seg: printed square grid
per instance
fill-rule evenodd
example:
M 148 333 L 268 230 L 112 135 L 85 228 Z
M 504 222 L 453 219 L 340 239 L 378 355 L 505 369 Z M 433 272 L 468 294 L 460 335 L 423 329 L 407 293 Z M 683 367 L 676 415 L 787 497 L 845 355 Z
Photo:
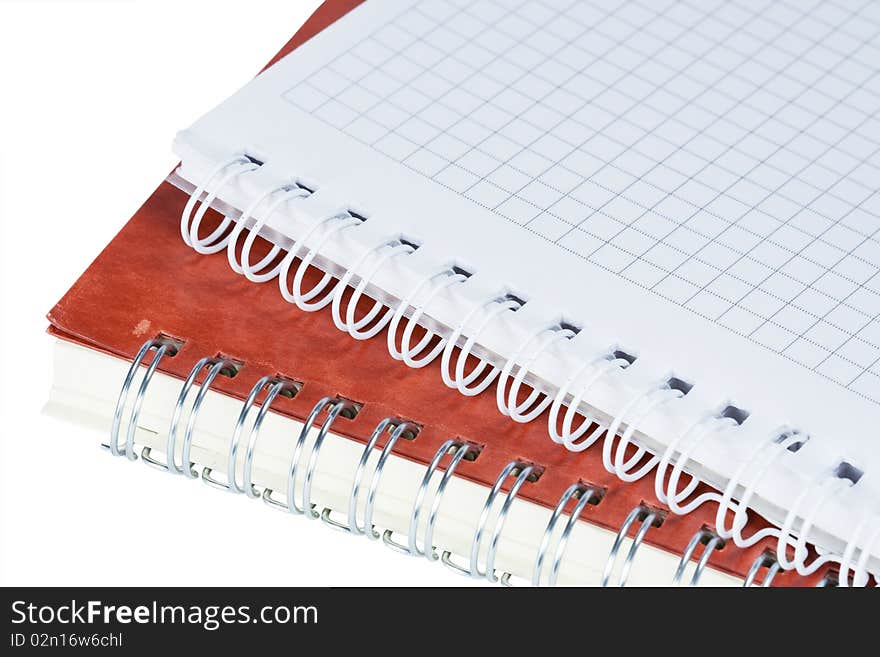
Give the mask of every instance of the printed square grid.
M 656 4 L 641 0 L 513 0 L 420 0 L 409 5 L 284 96 L 291 103 L 406 166 L 574 254 L 685 307 L 880 403 L 880 322 L 880 196 L 875 189 L 880 167 L 880 70 L 880 14 L 869 5 L 741 0 L 705 3 L 677 0 Z

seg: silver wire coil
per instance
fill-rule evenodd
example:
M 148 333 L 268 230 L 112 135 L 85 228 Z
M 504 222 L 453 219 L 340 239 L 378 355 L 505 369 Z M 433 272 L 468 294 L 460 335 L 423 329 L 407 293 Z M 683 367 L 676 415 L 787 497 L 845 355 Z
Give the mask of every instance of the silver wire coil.
M 389 417 L 384 419 L 377 425 L 365 446 L 358 464 L 349 497 L 349 504 L 347 522 L 343 523 L 335 520 L 331 517 L 332 509 L 326 508 L 322 511 L 321 518 L 328 526 L 357 535 L 365 535 L 373 541 L 381 537 L 375 529 L 372 522 L 377 492 L 385 465 L 395 445 L 400 438 L 413 440 L 421 428 L 415 423 Z M 367 497 L 363 514 L 363 525 L 358 525 L 357 514 L 361 490 L 369 459 L 381 436 L 389 431 L 391 432 L 370 475 Z
M 315 506 L 311 501 L 311 490 L 318 457 L 325 439 L 337 418 L 344 413 L 353 418 L 360 408 L 354 402 L 337 397 L 323 397 L 313 408 L 306 420 L 298 437 L 288 470 L 286 496 L 286 502 L 275 499 L 272 488 L 265 488 L 262 494 L 263 500 L 271 507 L 294 514 L 303 515 L 309 518 L 316 518 L 320 515 L 313 510 Z M 295 491 L 299 465 L 306 439 L 318 416 L 326 408 L 327 416 L 321 426 L 309 452 L 306 470 L 301 490 L 302 506 L 297 505 Z M 253 488 L 252 482 L 245 480 L 246 490 Z
M 153 458 L 151 447 L 144 447 L 141 453 L 142 460 L 147 464 L 174 474 L 182 474 L 193 480 L 199 476 L 190 457 L 191 448 L 197 419 L 206 395 L 216 377 L 222 373 L 234 377 L 239 365 L 230 359 L 219 357 L 206 357 L 199 360 L 191 370 L 184 382 L 177 399 L 168 433 L 165 463 Z M 186 424 L 182 446 L 181 465 L 177 465 L 175 456 L 177 435 L 185 404 L 199 374 L 204 369 L 208 370 L 194 398 Z
M 460 439 L 449 439 L 440 446 L 427 467 L 413 502 L 406 541 L 396 541 L 390 528 L 380 533 L 373 523 L 377 496 L 385 466 L 400 438 L 413 440 L 421 430 L 417 423 L 389 416 L 378 423 L 362 451 L 348 499 L 348 510 L 344 521 L 333 519 L 330 507 L 318 513 L 310 495 L 321 447 L 339 415 L 354 417 L 360 409 L 357 403 L 338 397 L 325 397 L 315 404 L 299 433 L 288 468 L 286 500 L 278 499 L 271 487 L 259 492 L 252 479 L 254 458 L 263 423 L 278 396 L 294 397 L 303 385 L 278 376 L 264 376 L 258 380 L 243 403 L 232 434 L 227 455 L 226 482 L 212 475 L 212 469 L 204 466 L 200 476 L 206 484 L 227 491 L 263 499 L 268 505 L 286 512 L 320 519 L 332 528 L 376 540 L 381 538 L 390 549 L 440 562 L 459 574 L 509 585 L 511 574 L 506 572 L 499 577 L 494 566 L 499 544 L 510 509 L 522 486 L 540 472 L 536 466 L 514 459 L 502 469 L 487 495 L 472 538 L 468 565 L 458 565 L 449 549 L 438 554 L 432 540 L 444 494 L 461 461 L 479 454 L 479 447 Z M 195 364 L 181 387 L 170 425 L 164 460 L 154 459 L 148 446 L 140 452 L 144 462 L 166 471 L 194 478 L 198 477 L 190 456 L 198 415 L 211 384 L 221 373 L 232 377 L 241 366 L 227 357 L 202 358 Z M 114 412 L 109 443 L 101 445 L 113 455 L 135 460 L 134 437 L 143 401 L 154 374 L 163 358 L 175 356 L 182 343 L 160 336 L 146 341 L 135 355 L 121 387 Z M 567 488 L 558 501 L 545 528 L 533 565 L 531 585 L 556 585 L 570 536 L 588 504 L 601 500 L 604 490 L 578 481 Z M 643 504 L 634 508 L 621 525 L 607 558 L 601 584 L 608 587 L 622 544 L 633 524 L 640 523 L 622 565 L 617 585 L 625 586 L 637 553 L 648 531 L 663 522 L 663 512 Z M 688 585 L 697 585 L 713 552 L 724 547 L 724 539 L 705 527 L 693 536 L 681 556 L 672 583 L 678 586 L 699 544 L 704 546 Z M 743 582 L 744 587 L 755 586 L 761 569 L 767 569 L 758 586 L 769 587 L 782 566 L 768 551 L 754 560 Z M 185 405 L 201 371 L 208 370 L 196 393 L 184 428 L 180 465 L 176 461 L 176 444 Z M 448 456 L 448 461 L 435 490 L 419 545 L 419 524 L 431 484 Z M 120 444 L 123 419 L 137 372 L 143 365 L 147 366 L 128 414 L 124 444 Z M 306 456 L 304 452 L 309 435 L 322 411 L 327 413 Z M 370 457 L 384 435 L 389 435 L 373 466 L 369 467 Z M 564 514 L 567 518 L 550 560 L 552 540 Z M 236 480 L 242 445 L 246 445 L 241 484 Z M 489 527 L 491 511 L 502 494 L 501 509 Z M 305 457 L 306 467 L 297 502 L 297 480 Z M 503 485 L 513 476 L 514 480 L 506 493 L 502 493 Z M 256 417 L 248 429 L 248 420 L 256 406 Z M 367 490 L 360 519 L 362 490 Z M 568 515 L 564 510 L 573 500 L 577 500 Z M 262 404 L 256 401 L 265 390 Z M 150 351 L 153 359 L 144 364 Z M 485 550 L 484 564 L 479 563 Z
M 600 488 L 581 482 L 576 482 L 568 487 L 561 496 L 552 513 L 544 532 L 534 563 L 530 584 L 534 586 L 541 586 L 545 561 L 550 547 L 553 535 L 566 506 L 572 499 L 577 500 L 570 514 L 557 543 L 553 555 L 553 562 L 546 582 L 547 586 L 556 586 L 560 569 L 568 543 L 571 532 L 588 504 L 599 504 L 605 492 Z M 500 580 L 503 585 L 512 586 L 512 574 L 507 572 L 502 575 Z
M 153 376 L 163 357 L 167 356 L 172 357 L 177 353 L 181 344 L 168 338 L 158 337 L 145 341 L 133 359 L 120 390 L 112 419 L 109 442 L 101 446 L 109 451 L 114 456 L 124 456 L 131 461 L 137 460 L 137 454 L 134 450 L 134 437 L 144 398 Z M 124 450 L 120 452 L 119 443 L 119 433 L 121 426 L 123 414 L 134 378 L 149 351 L 154 351 L 152 359 L 148 365 L 138 389 L 128 417 Z
M 408 555 L 425 557 L 432 562 L 439 558 L 434 549 L 432 539 L 439 509 L 449 482 L 461 461 L 471 454 L 476 454 L 477 448 L 468 442 L 458 439 L 448 439 L 437 450 L 424 475 L 413 504 L 406 544 L 393 540 L 393 530 L 385 530 L 382 535 L 383 542 L 390 548 Z M 429 486 L 443 459 L 451 453 L 452 456 L 440 480 L 433 498 L 423 539 L 423 549 L 418 546 L 417 536 L 420 518 Z
M 471 543 L 470 558 L 468 567 L 460 566 L 453 561 L 451 551 L 442 551 L 441 562 L 458 573 L 470 577 L 485 578 L 494 583 L 499 580 L 495 572 L 494 564 L 500 537 L 507 519 L 512 503 L 520 489 L 535 471 L 535 466 L 517 461 L 511 461 L 502 469 L 485 500 L 477 527 Z M 511 475 L 516 478 L 506 494 L 499 513 L 493 524 L 484 571 L 480 570 L 479 559 L 489 515 L 503 484 Z
M 255 448 L 265 418 L 277 396 L 296 397 L 302 386 L 297 382 L 279 377 L 264 376 L 253 386 L 240 411 L 233 433 L 227 457 L 227 482 L 212 477 L 213 470 L 206 466 L 202 471 L 202 480 L 207 484 L 220 489 L 236 493 L 245 493 L 250 497 L 259 497 L 250 481 L 252 477 L 252 466 Z M 243 431 L 251 411 L 255 405 L 257 397 L 264 390 L 268 390 L 248 434 L 244 472 L 244 483 L 240 486 L 237 481 L 238 453 Z
M 765 551 L 754 560 L 744 580 L 743 585 L 744 588 L 755 586 L 758 574 L 762 568 L 767 568 L 766 573 L 758 586 L 765 588 L 769 588 L 772 584 L 774 578 L 781 568 L 781 566 L 771 551 Z
M 622 587 L 626 585 L 634 559 L 647 533 L 652 526 L 658 525 L 663 521 L 660 512 L 645 505 L 639 505 L 632 510 L 622 524 L 617 534 L 607 559 L 601 582 L 602 587 L 608 587 L 618 553 L 630 527 L 639 520 L 641 524 L 635 534 L 622 566 L 618 580 L 617 586 Z
M 704 548 L 695 568 L 688 586 L 693 587 L 697 585 L 704 571 L 713 552 L 724 547 L 725 541 L 715 533 L 708 529 L 703 528 L 692 536 L 681 556 L 678 566 L 673 577 L 672 584 L 676 586 L 680 585 L 685 571 L 699 544 L 703 544 Z

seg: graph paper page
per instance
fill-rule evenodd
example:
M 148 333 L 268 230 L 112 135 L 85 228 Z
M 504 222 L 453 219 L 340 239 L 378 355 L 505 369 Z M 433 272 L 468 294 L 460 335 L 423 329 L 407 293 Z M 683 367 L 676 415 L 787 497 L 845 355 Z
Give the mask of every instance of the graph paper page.
M 557 246 L 744 336 L 875 401 L 880 400 L 880 237 L 880 198 L 876 194 L 880 177 L 880 81 L 877 77 L 879 12 L 873 3 L 590 3 L 439 3 L 426 0 L 401 13 L 285 95 L 289 101 L 384 154 Z
M 747 424 L 768 431 L 783 424 L 808 425 L 866 463 L 879 457 L 862 429 L 880 422 L 880 198 L 877 193 L 880 170 L 880 4 L 861 1 L 733 1 L 412 0 L 390 3 L 371 0 L 288 57 L 196 124 L 180 140 L 220 155 L 250 143 L 288 172 L 303 172 L 374 210 L 367 224 L 410 231 L 426 240 L 415 258 L 460 256 L 479 273 L 473 279 L 529 291 L 530 306 L 586 322 L 596 333 L 640 348 L 639 365 L 693 377 L 713 401 L 744 400 L 755 411 Z M 429 311 L 452 327 L 463 312 L 446 311 L 442 296 Z M 496 352 L 509 357 L 516 344 Z

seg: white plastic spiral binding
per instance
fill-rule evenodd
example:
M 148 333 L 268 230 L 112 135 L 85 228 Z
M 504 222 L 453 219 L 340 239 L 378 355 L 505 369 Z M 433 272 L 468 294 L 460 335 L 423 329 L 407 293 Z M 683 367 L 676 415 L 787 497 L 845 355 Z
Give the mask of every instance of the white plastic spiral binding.
M 684 488 L 679 488 L 679 481 L 694 449 L 703 441 L 722 431 L 739 425 L 732 419 L 713 414 L 703 418 L 675 440 L 671 442 L 660 459 L 655 475 L 655 494 L 660 501 L 666 503 L 673 512 L 682 516 L 710 501 L 721 501 L 722 497 L 718 493 L 712 492 L 703 493 L 686 504 L 682 504 L 694 491 L 701 481 L 692 475 Z M 662 486 L 670 463 L 672 468 L 665 492 Z M 672 465 L 672 456 L 677 452 L 678 456 Z
M 607 425 L 581 408 L 589 405 L 592 387 L 624 370 L 632 363 L 612 349 L 584 362 L 557 390 L 549 392 L 534 386 L 521 403 L 517 399 L 533 365 L 544 352 L 559 348 L 576 332 L 557 321 L 547 323 L 528 336 L 500 368 L 481 358 L 467 373 L 467 362 L 484 331 L 494 322 L 510 322 L 524 302 L 509 294 L 500 294 L 474 305 L 448 337 L 428 331 L 413 344 L 414 332 L 433 301 L 467 279 L 468 275 L 451 266 L 421 278 L 399 302 L 388 307 L 376 300 L 365 315 L 356 320 L 356 308 L 376 274 L 392 261 L 419 248 L 398 239 L 367 247 L 334 284 L 334 276 L 326 272 L 310 290 L 302 291 L 304 275 L 326 244 L 364 219 L 351 213 L 338 213 L 317 220 L 297 239 L 279 263 L 271 265 L 282 252 L 276 244 L 258 263 L 250 263 L 250 248 L 271 214 L 310 191 L 293 185 L 266 190 L 245 209 L 240 223 L 226 236 L 232 220 L 225 216 L 219 227 L 204 239 L 197 236 L 204 213 L 223 187 L 260 166 L 244 154 L 235 154 L 218 164 L 190 196 L 181 216 L 181 234 L 185 243 L 201 253 L 213 253 L 227 247 L 230 266 L 253 281 L 262 283 L 277 276 L 282 297 L 304 311 L 315 311 L 330 305 L 335 326 L 359 341 L 375 337 L 387 328 L 387 348 L 392 357 L 414 368 L 424 367 L 440 356 L 442 382 L 468 396 L 480 394 L 495 384 L 498 410 L 518 422 L 530 422 L 549 409 L 548 430 L 551 439 L 573 452 L 584 451 L 604 437 L 602 452 L 604 467 L 625 482 L 635 481 L 654 471 L 656 495 L 676 514 L 684 515 L 709 502 L 719 503 L 715 531 L 721 539 L 731 538 L 737 546 L 751 545 L 771 534 L 779 539 L 780 553 L 805 542 L 790 535 L 794 527 L 805 527 L 795 512 L 786 531 L 768 529 L 744 538 L 750 501 L 761 478 L 785 456 L 785 448 L 762 444 L 730 481 L 723 494 L 709 492 L 690 499 L 700 482 L 692 475 L 684 485 L 679 484 L 692 456 L 703 441 L 717 438 L 737 422 L 712 414 L 670 443 L 662 455 L 653 455 L 632 440 L 640 424 L 661 407 L 687 394 L 662 381 L 634 396 Z M 241 263 L 235 255 L 243 223 L 268 202 L 241 246 Z M 791 560 L 780 557 L 779 568 L 803 570 L 806 566 L 797 558 Z M 869 546 L 858 552 L 866 564 L 870 555 Z M 724 523 L 729 512 L 735 513 L 730 529 Z M 344 309 L 344 295 L 349 288 L 354 288 Z M 747 484 L 742 492 L 739 481 L 748 474 Z M 627 452 L 634 443 L 637 449 L 628 457 Z M 819 512 L 808 506 L 811 517 Z M 291 269 L 299 258 L 290 283 Z M 419 552 L 413 544 L 406 548 Z
M 829 554 L 817 556 L 809 565 L 805 563 L 809 555 L 806 543 L 813 525 L 815 516 L 828 499 L 839 494 L 848 482 L 842 479 L 825 475 L 819 478 L 808 486 L 806 486 L 790 508 L 780 531 L 776 557 L 781 567 L 786 570 L 794 568 L 800 574 L 805 576 L 813 573 L 826 563 L 839 562 L 839 558 Z M 798 517 L 802 517 L 800 530 L 796 539 L 792 536 L 795 521 Z M 805 501 L 812 502 L 805 514 L 800 515 L 801 506 Z M 790 546 L 794 546 L 794 557 L 789 559 L 788 550 Z
M 748 524 L 748 507 L 756 486 L 765 475 L 774 461 L 786 450 L 796 445 L 802 444 L 808 440 L 808 436 L 786 429 L 782 429 L 764 441 L 756 445 L 748 459 L 738 469 L 730 480 L 721 497 L 716 515 L 715 529 L 722 538 L 732 538 L 737 546 L 743 548 L 749 547 L 768 537 L 780 537 L 781 530 L 771 527 L 760 530 L 747 537 L 743 536 L 742 531 Z M 748 475 L 748 483 L 745 485 L 738 504 L 733 504 L 733 493 Z M 727 527 L 726 518 L 729 512 L 733 512 L 734 517 L 730 528 Z
M 253 203 L 243 211 L 228 239 L 227 246 L 227 257 L 230 267 L 237 273 L 245 275 L 250 281 L 259 283 L 268 281 L 281 273 L 281 262 L 267 271 L 259 272 L 272 263 L 281 251 L 281 247 L 273 245 L 265 256 L 256 264 L 250 264 L 250 252 L 260 231 L 268 219 L 281 206 L 292 200 L 306 198 L 311 192 L 296 185 L 287 185 L 279 187 L 274 186 L 256 197 Z M 255 220 L 255 224 L 248 232 L 243 242 L 239 263 L 236 259 L 237 240 L 245 229 L 247 220 L 253 216 L 258 207 L 273 196 L 275 197 L 267 207 L 262 217 Z
M 591 416 L 584 416 L 577 427 L 572 426 L 579 407 L 592 387 L 605 376 L 629 363 L 625 360 L 616 358 L 610 354 L 604 353 L 592 360 L 588 360 L 568 378 L 553 399 L 550 408 L 548 420 L 548 428 L 552 441 L 563 444 L 569 451 L 578 452 L 590 448 L 609 428 Z M 574 384 L 580 384 L 567 406 L 562 422 L 562 432 L 557 432 L 561 408 Z M 596 427 L 586 438 L 582 438 L 592 425 Z
M 219 192 L 241 174 L 258 169 L 258 165 L 245 156 L 236 154 L 219 163 L 209 174 L 205 183 L 196 187 L 183 210 L 181 217 L 181 236 L 186 244 L 201 254 L 209 254 L 218 252 L 226 246 L 230 236 L 223 237 L 233 220 L 225 215 L 219 226 L 205 238 L 199 238 L 198 234 L 201 222 Z M 206 196 L 203 200 L 201 196 L 207 192 Z
M 333 215 L 318 221 L 307 231 L 302 238 L 296 241 L 280 263 L 278 277 L 281 293 L 285 300 L 294 304 L 306 312 L 319 310 L 332 302 L 336 286 L 327 291 L 328 285 L 332 282 L 333 276 L 327 273 L 323 274 L 322 279 L 306 292 L 302 291 L 303 277 L 321 248 L 345 229 L 358 224 L 362 221 L 346 213 Z M 302 257 L 294 272 L 290 289 L 287 283 L 290 270 L 296 257 Z M 303 256 L 301 252 L 304 246 L 313 235 L 318 235 L 317 241 Z M 317 301 L 312 301 L 322 293 L 326 293 Z
M 851 539 L 848 543 L 841 560 L 840 581 L 843 586 L 854 586 L 863 587 L 867 585 L 869 578 L 869 574 L 866 568 L 868 560 L 872 551 L 880 542 L 880 514 L 868 512 L 855 530 Z M 872 520 L 874 526 L 872 532 L 867 535 L 864 541 L 860 540 L 863 531 L 869 527 Z M 859 553 L 859 557 L 855 564 L 851 563 L 857 549 Z M 848 574 L 852 568 L 852 579 Z
M 629 482 L 636 481 L 650 472 L 659 462 L 658 456 L 653 456 L 637 470 L 633 470 L 647 453 L 645 448 L 638 446 L 635 453 L 627 459 L 626 451 L 630 444 L 635 430 L 640 422 L 658 407 L 682 396 L 682 392 L 669 386 L 667 380 L 649 387 L 631 399 L 611 422 L 605 434 L 603 445 L 603 464 L 608 471 L 616 474 L 621 480 Z M 620 427 L 626 421 L 626 429 L 620 434 Z M 620 436 L 615 449 L 614 442 Z
M 339 330 L 347 332 L 353 339 L 364 340 L 374 337 L 388 325 L 394 315 L 394 310 L 386 307 L 379 301 L 374 301 L 370 310 L 360 320 L 355 320 L 355 313 L 358 303 L 372 279 L 390 260 L 398 256 L 412 253 L 415 247 L 397 240 L 393 240 L 365 250 L 352 266 L 340 279 L 332 298 L 331 309 L 334 324 Z M 353 288 L 351 296 L 347 304 L 344 319 L 341 314 L 343 294 L 356 274 L 361 279 Z M 364 274 L 359 274 L 361 267 L 372 258 L 372 267 Z M 375 321 L 384 309 L 385 313 L 379 320 Z M 374 322 L 374 326 L 363 330 Z
M 447 386 L 456 389 L 465 396 L 474 396 L 486 390 L 499 375 L 501 369 L 493 366 L 487 375 L 485 369 L 491 365 L 482 359 L 467 375 L 464 371 L 467 359 L 483 331 L 504 312 L 517 310 L 522 306 L 521 302 L 506 295 L 492 297 L 487 301 L 476 305 L 467 313 L 459 325 L 454 329 L 443 350 L 441 362 L 441 373 L 443 381 Z M 451 360 L 457 344 L 474 317 L 481 312 L 485 312 L 485 318 L 471 331 L 456 356 L 454 372 L 451 368 Z M 482 377 L 478 384 L 471 385 Z
M 423 353 L 427 348 L 435 335 L 428 331 L 413 347 L 412 335 L 418 322 L 433 299 L 450 287 L 466 280 L 465 276 L 445 267 L 443 270 L 424 276 L 395 309 L 390 320 L 387 341 L 389 353 L 395 360 L 401 360 L 411 368 L 420 368 L 430 364 L 443 350 L 447 340 L 441 339 L 427 353 Z M 401 347 L 397 348 L 396 341 L 399 325 L 407 308 L 413 308 L 412 314 L 407 318 L 401 338 Z M 428 291 L 420 301 L 419 295 L 426 287 Z
M 515 421 L 522 423 L 529 422 L 539 416 L 552 402 L 552 397 L 546 396 L 538 402 L 543 393 L 535 387 L 523 402 L 517 402 L 518 394 L 529 368 L 540 355 L 547 351 L 555 344 L 564 339 L 570 339 L 574 334 L 571 330 L 561 328 L 558 322 L 553 322 L 536 330 L 524 340 L 505 363 L 498 377 L 496 389 L 496 402 L 500 412 Z M 508 391 L 507 387 L 508 379 L 513 373 L 513 378 Z

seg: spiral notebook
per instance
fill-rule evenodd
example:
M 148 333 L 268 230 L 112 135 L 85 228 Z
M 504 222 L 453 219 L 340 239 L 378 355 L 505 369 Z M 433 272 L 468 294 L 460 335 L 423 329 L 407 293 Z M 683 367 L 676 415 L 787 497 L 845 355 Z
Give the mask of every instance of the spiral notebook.
M 626 303 L 606 303 L 610 278 L 590 281 L 591 322 L 549 307 L 537 279 L 554 279 L 561 289 L 578 272 L 553 270 L 568 260 L 504 224 L 489 223 L 446 184 L 441 188 L 290 102 L 337 46 L 357 47 L 345 65 L 394 66 L 399 51 L 375 50 L 378 30 L 420 36 L 398 41 L 399 47 L 438 46 L 427 37 L 453 27 L 464 36 L 473 17 L 495 11 L 498 25 L 511 23 L 505 16 L 546 11 L 551 3 L 399 3 L 391 13 L 384 3 L 327 2 L 253 83 L 177 138 L 182 167 L 164 183 L 50 314 L 51 332 L 59 337 L 51 410 L 110 430 L 109 452 L 238 493 L 263 498 L 271 506 L 378 540 L 407 554 L 439 561 L 456 572 L 506 583 L 752 583 L 800 585 L 873 582 L 872 548 L 879 535 L 870 496 L 870 471 L 844 451 L 828 458 L 828 444 L 790 422 L 761 435 L 760 414 L 730 396 L 703 407 L 703 384 L 671 367 L 641 392 L 624 398 L 650 374 L 653 357 L 636 349 L 629 332 L 649 329 L 661 335 L 669 317 L 653 301 L 632 316 Z M 598 307 L 619 325 L 621 339 L 603 341 L 603 328 L 592 319 Z M 705 448 L 720 442 L 740 450 L 710 467 Z M 575 371 L 555 386 L 545 366 L 575 366 Z M 503 280 L 492 274 L 495 260 L 513 263 L 517 275 Z M 828 514 L 841 504 L 857 522 Z M 512 42 L 478 38 L 504 52 Z M 788 487 L 797 493 L 787 502 L 773 494 Z M 662 425 L 676 430 L 664 449 Z M 246 117 L 251 110 L 263 116 L 256 125 Z M 510 352 L 496 338 L 519 344 Z M 248 134 L 257 125 L 273 134 Z
M 626 482 L 652 477 L 677 514 L 725 497 L 721 492 L 693 499 L 663 482 L 670 463 L 747 503 L 788 535 L 803 531 L 825 552 L 868 551 L 880 566 L 880 517 L 877 512 L 880 457 L 866 429 L 880 422 L 877 337 L 880 205 L 874 182 L 880 163 L 876 142 L 880 14 L 875 3 L 686 2 L 408 0 L 392 5 L 370 0 L 361 4 L 329 3 L 322 11 L 349 12 L 178 135 L 173 146 L 183 162 L 170 180 L 192 196 L 182 209 L 182 238 L 200 254 L 229 250 L 231 267 L 253 281 L 279 287 L 284 298 L 305 311 L 330 306 L 340 288 L 351 287 L 392 309 L 359 323 L 335 310 L 336 324 L 356 338 L 375 337 L 384 321 L 390 328 L 389 353 L 413 368 L 441 358 L 441 380 L 467 396 L 495 394 L 499 411 L 515 422 L 545 422 L 549 440 L 572 452 L 601 450 L 604 467 Z M 227 220 L 213 232 L 199 225 L 208 204 L 223 211 Z M 248 252 L 257 233 L 278 248 L 260 261 Z M 329 273 L 315 287 L 304 287 L 299 270 L 314 265 Z M 629 443 L 656 456 L 646 462 L 625 458 Z M 757 476 L 755 466 L 783 442 L 788 446 Z M 572 418 L 596 421 L 602 430 L 578 431 Z M 417 325 L 437 338 L 413 339 Z
M 751 512 L 741 535 L 761 539 L 743 550 L 711 530 L 716 513 L 706 505 L 685 517 L 670 513 L 646 479 L 626 485 L 604 470 L 599 453 L 586 451 L 576 459 L 546 441 L 536 424 L 509 425 L 486 395 L 468 399 L 436 383 L 438 362 L 419 370 L 399 366 L 376 340 L 357 342 L 334 328 L 330 314 L 294 312 L 269 286 L 256 286 L 229 270 L 225 255 L 198 256 L 180 241 L 178 208 L 186 195 L 164 182 L 50 313 L 51 332 L 57 339 L 50 413 L 106 432 L 106 449 L 127 468 L 129 459 L 230 492 L 250 496 L 289 515 L 325 522 L 331 527 L 384 542 L 402 553 L 442 563 L 456 573 L 514 584 L 742 585 L 805 586 L 838 582 L 841 570 L 833 562 L 807 576 L 781 570 L 767 523 Z M 321 274 L 313 268 L 306 280 L 317 283 Z

